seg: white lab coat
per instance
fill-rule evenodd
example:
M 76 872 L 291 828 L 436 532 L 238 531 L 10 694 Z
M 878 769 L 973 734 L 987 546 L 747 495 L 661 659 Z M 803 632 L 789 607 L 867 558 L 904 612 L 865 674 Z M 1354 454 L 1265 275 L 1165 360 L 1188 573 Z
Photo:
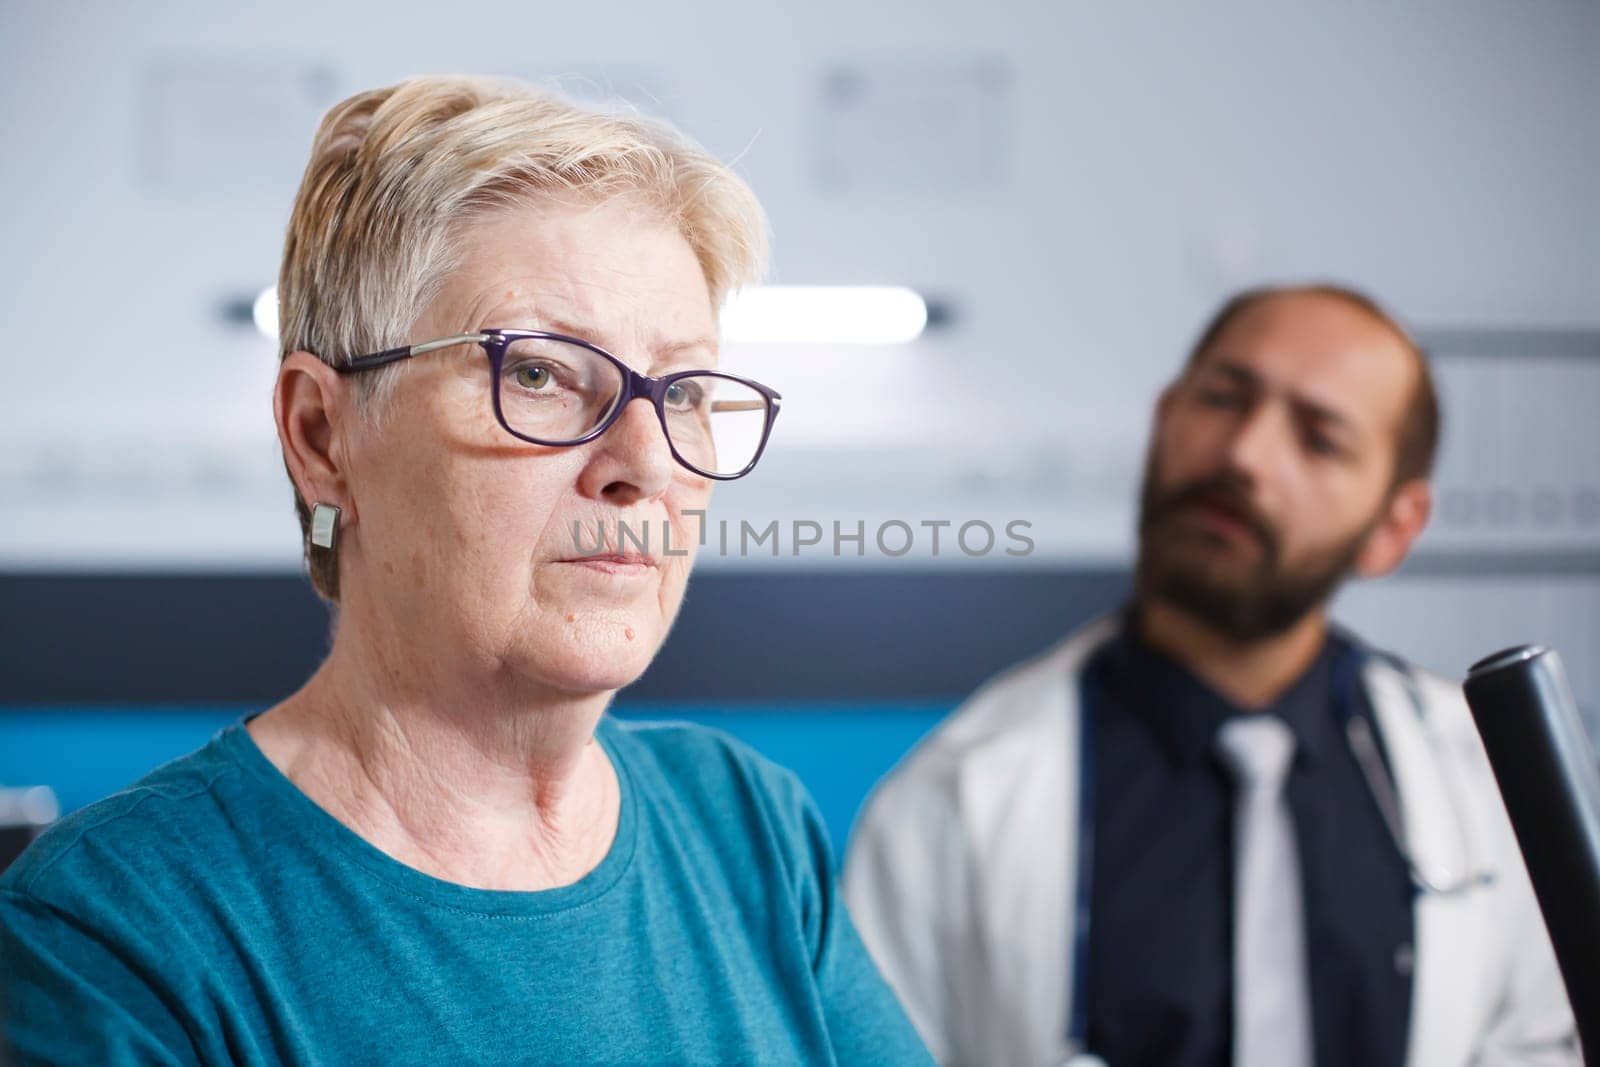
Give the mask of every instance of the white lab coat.
M 1073 973 L 1069 913 L 1076 883 L 1079 671 L 1094 649 L 1116 632 L 1117 618 L 1103 618 L 1072 634 L 1056 647 L 988 682 L 913 750 L 871 795 L 852 835 L 843 881 L 848 907 L 869 948 L 938 1061 L 989 1066 L 1062 1064 L 1069 1052 L 1066 1036 Z M 1459 686 L 1421 671 L 1404 672 L 1374 656 L 1363 678 L 1394 771 L 1409 849 L 1420 869 L 1458 876 L 1469 869 L 1493 871 L 1493 882 L 1452 895 L 1419 893 L 1415 909 L 1415 955 L 1408 1063 L 1414 1066 L 1580 1064 L 1571 1015 L 1532 890 Z

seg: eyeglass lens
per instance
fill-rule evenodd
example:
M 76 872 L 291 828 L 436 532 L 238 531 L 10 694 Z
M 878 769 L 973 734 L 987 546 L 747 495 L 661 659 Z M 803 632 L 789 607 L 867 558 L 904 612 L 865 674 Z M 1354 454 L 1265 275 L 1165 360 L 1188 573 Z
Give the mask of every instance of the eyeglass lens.
M 518 338 L 507 346 L 498 383 L 501 414 L 514 433 L 553 444 L 579 440 L 609 419 L 625 384 L 618 366 L 588 348 L 549 338 Z M 677 378 L 667 388 L 662 407 L 669 443 L 686 464 L 709 475 L 735 475 L 750 465 L 760 447 L 767 416 L 767 397 L 749 386 L 711 371 Z

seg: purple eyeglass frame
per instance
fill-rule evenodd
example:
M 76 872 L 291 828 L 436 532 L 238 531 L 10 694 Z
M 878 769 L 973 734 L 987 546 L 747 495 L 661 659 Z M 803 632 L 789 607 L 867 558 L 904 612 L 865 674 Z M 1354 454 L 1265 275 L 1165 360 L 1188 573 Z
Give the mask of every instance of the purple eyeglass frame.
M 550 447 L 570 447 L 593 441 L 605 433 L 634 399 L 647 399 L 655 409 L 671 454 L 679 464 L 698 475 L 720 481 L 731 481 L 749 474 L 764 452 L 780 407 L 781 395 L 773 389 L 753 380 L 719 371 L 689 370 L 658 377 L 641 374 L 607 351 L 583 339 L 548 331 L 521 329 L 485 328 L 475 333 L 463 334 L 360 356 L 334 368 L 341 374 L 352 374 L 385 366 L 425 353 L 462 344 L 477 344 L 484 349 L 490 364 L 493 411 L 502 428 L 519 440 Z M 500 381 L 506 353 L 511 342 L 527 339 L 551 340 L 577 345 L 611 362 L 622 375 L 623 385 L 609 413 L 596 427 L 574 440 L 552 440 L 536 438 L 514 430 L 505 419 L 501 404 Z M 667 427 L 664 403 L 667 388 L 675 382 L 690 377 L 712 377 L 730 380 L 759 392 L 765 400 L 765 418 L 760 441 L 750 462 L 735 474 L 717 474 L 702 469 L 687 461 L 677 448 Z

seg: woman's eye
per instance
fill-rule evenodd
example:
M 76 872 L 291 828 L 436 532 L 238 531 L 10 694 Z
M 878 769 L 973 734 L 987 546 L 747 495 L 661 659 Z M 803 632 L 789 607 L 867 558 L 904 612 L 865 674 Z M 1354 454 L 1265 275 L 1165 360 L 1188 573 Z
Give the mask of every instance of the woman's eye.
M 524 365 L 513 369 L 513 380 L 520 387 L 533 391 L 543 390 L 552 383 L 553 377 L 548 367 L 537 365 Z
M 692 408 L 698 405 L 703 393 L 701 387 L 697 383 L 680 381 L 669 385 L 665 392 L 665 402 L 667 406 L 677 409 L 684 410 Z

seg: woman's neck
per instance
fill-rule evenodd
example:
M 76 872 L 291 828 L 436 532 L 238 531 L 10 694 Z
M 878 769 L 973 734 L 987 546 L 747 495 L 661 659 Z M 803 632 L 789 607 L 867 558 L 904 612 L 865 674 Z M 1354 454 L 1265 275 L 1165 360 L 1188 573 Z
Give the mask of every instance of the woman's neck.
M 611 694 L 532 694 L 511 684 L 423 677 L 406 670 L 381 670 L 395 661 L 368 648 L 343 626 L 327 661 L 298 693 L 250 723 L 249 731 L 268 758 L 316 803 L 371 844 L 403 863 L 450 882 L 486 889 L 539 890 L 572 884 L 600 864 L 615 838 L 621 791 L 610 759 L 592 736 Z
M 1143 641 L 1179 662 L 1218 693 L 1240 707 L 1255 709 L 1266 707 L 1305 673 L 1321 650 L 1327 631 L 1326 613 L 1320 607 L 1280 634 L 1243 643 L 1229 638 L 1187 612 L 1157 599 L 1138 604 L 1130 619 Z

